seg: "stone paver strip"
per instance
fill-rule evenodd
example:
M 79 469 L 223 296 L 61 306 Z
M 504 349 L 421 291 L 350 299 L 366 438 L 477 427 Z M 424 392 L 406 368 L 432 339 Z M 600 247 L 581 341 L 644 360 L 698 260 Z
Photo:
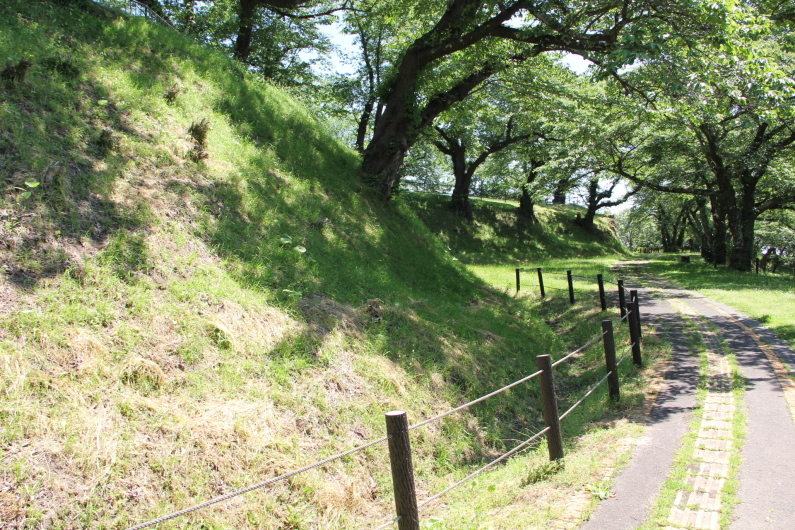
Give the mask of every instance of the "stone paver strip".
M 677 528 L 719 530 L 722 504 L 722 492 L 729 473 L 729 465 L 733 452 L 732 431 L 735 414 L 737 410 L 732 392 L 732 379 L 731 368 L 723 353 L 723 349 L 715 333 L 706 326 L 700 316 L 681 299 L 672 304 L 683 313 L 691 316 L 707 348 L 707 394 L 704 400 L 701 422 L 692 458 L 698 463 L 689 468 L 685 483 L 691 489 L 678 491 L 667 522 Z

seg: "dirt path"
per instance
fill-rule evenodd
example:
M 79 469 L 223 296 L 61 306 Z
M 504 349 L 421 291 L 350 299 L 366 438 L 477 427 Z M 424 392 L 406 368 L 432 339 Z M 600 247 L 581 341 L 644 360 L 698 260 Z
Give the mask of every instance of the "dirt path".
M 667 480 L 673 499 L 657 508 L 667 515 L 661 528 L 683 528 L 743 530 L 748 529 L 795 529 L 795 415 L 795 383 L 781 359 L 795 368 L 795 353 L 761 325 L 728 307 L 644 274 L 642 263 L 624 263 L 627 288 L 638 288 L 644 320 L 662 330 L 673 345 L 672 359 L 666 374 L 667 387 L 659 396 L 648 418 L 649 429 L 628 466 L 615 480 L 614 497 L 602 502 L 582 530 L 613 530 L 634 529 L 649 521 L 652 508 Z M 699 374 L 699 352 L 687 337 L 687 329 L 699 335 L 706 351 L 706 376 L 700 409 L 696 409 Z M 738 372 L 744 377 L 744 391 L 742 402 L 737 402 L 732 391 L 734 383 L 722 340 L 736 356 Z M 676 453 L 684 444 L 692 444 L 692 458 L 683 477 L 670 477 Z M 741 447 L 736 443 L 733 428 L 742 423 L 742 417 L 747 418 L 746 437 Z M 739 501 L 732 511 L 725 509 L 725 499 Z M 695 441 L 682 438 L 693 425 Z M 739 483 L 736 492 L 726 487 Z M 701 419 L 694 423 L 694 409 Z

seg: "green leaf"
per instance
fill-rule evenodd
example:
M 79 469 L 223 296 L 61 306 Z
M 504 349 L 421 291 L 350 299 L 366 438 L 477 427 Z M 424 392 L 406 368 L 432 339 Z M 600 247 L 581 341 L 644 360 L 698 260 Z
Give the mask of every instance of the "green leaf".
M 306 252 L 308 250 L 303 246 L 299 245 L 294 247 L 294 250 L 302 254 Z
M 28 179 L 25 181 L 25 185 L 30 188 L 34 188 L 39 186 L 40 182 L 34 179 Z

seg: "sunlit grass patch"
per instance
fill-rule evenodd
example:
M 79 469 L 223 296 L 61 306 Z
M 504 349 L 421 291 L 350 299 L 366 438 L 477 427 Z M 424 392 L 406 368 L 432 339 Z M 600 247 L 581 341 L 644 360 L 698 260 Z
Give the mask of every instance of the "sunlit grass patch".
M 791 324 L 795 319 L 795 279 L 785 274 L 759 274 L 735 271 L 722 267 L 715 268 L 704 262 L 700 257 L 691 256 L 692 263 L 682 263 L 677 260 L 678 256 L 657 256 L 649 263 L 649 271 L 667 279 L 684 288 L 700 292 L 710 298 L 733 307 L 763 324 L 792 346 L 795 346 L 795 327 Z

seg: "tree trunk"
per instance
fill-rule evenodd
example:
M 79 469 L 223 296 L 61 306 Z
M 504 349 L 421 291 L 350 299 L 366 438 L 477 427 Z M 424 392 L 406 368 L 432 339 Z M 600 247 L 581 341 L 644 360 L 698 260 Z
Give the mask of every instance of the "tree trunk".
M 369 98 L 366 103 L 359 121 L 355 146 L 356 150 L 361 153 L 364 151 L 364 146 L 366 138 L 367 130 L 375 103 L 375 98 Z
M 535 182 L 538 176 L 538 169 L 544 165 L 543 161 L 536 159 L 531 159 L 528 164 L 526 161 L 523 169 L 526 176 L 526 180 L 525 185 L 521 187 L 521 193 L 517 215 L 520 227 L 525 224 L 536 224 L 538 221 L 534 212 L 534 202 L 529 190 L 529 186 Z
M 453 161 L 453 167 L 455 179 L 455 185 L 452 193 L 451 202 L 451 207 L 454 213 L 470 221 L 474 218 L 471 204 L 469 198 L 473 172 L 467 171 L 466 164 L 466 147 L 462 144 L 458 144 L 457 148 L 451 151 L 451 157 Z
M 526 187 L 522 187 L 522 192 L 520 197 L 517 215 L 521 224 L 536 224 L 538 221 L 534 212 L 534 202 L 529 192 Z
M 243 62 L 247 61 L 250 55 L 251 43 L 253 32 L 255 14 L 258 3 L 251 0 L 240 0 L 238 26 L 238 30 L 235 42 L 234 57 Z
M 552 204 L 566 204 L 566 194 L 568 190 L 569 182 L 567 179 L 561 179 L 558 183 L 553 193 L 553 197 Z
M 752 262 L 755 255 L 754 243 L 755 229 L 755 215 L 753 198 L 755 194 L 755 183 L 748 183 L 743 188 L 740 210 L 735 217 L 732 228 L 733 244 L 730 260 L 730 266 L 736 270 L 741 271 L 750 271 L 752 267 Z
M 394 186 L 398 183 L 398 175 L 406 154 L 416 139 L 418 128 L 408 112 L 416 107 L 405 102 L 414 98 L 414 81 L 416 73 L 412 71 L 408 74 L 399 71 L 399 76 L 386 100 L 383 113 L 378 119 L 373 135 L 364 152 L 362 163 L 363 179 L 376 187 L 377 191 L 387 199 L 391 198 Z M 409 61 L 404 58 L 403 67 Z
M 712 263 L 716 265 L 722 265 L 726 264 L 728 251 L 727 246 L 727 226 L 723 216 L 714 216 L 713 213 L 714 227 L 714 235 L 712 253 Z

